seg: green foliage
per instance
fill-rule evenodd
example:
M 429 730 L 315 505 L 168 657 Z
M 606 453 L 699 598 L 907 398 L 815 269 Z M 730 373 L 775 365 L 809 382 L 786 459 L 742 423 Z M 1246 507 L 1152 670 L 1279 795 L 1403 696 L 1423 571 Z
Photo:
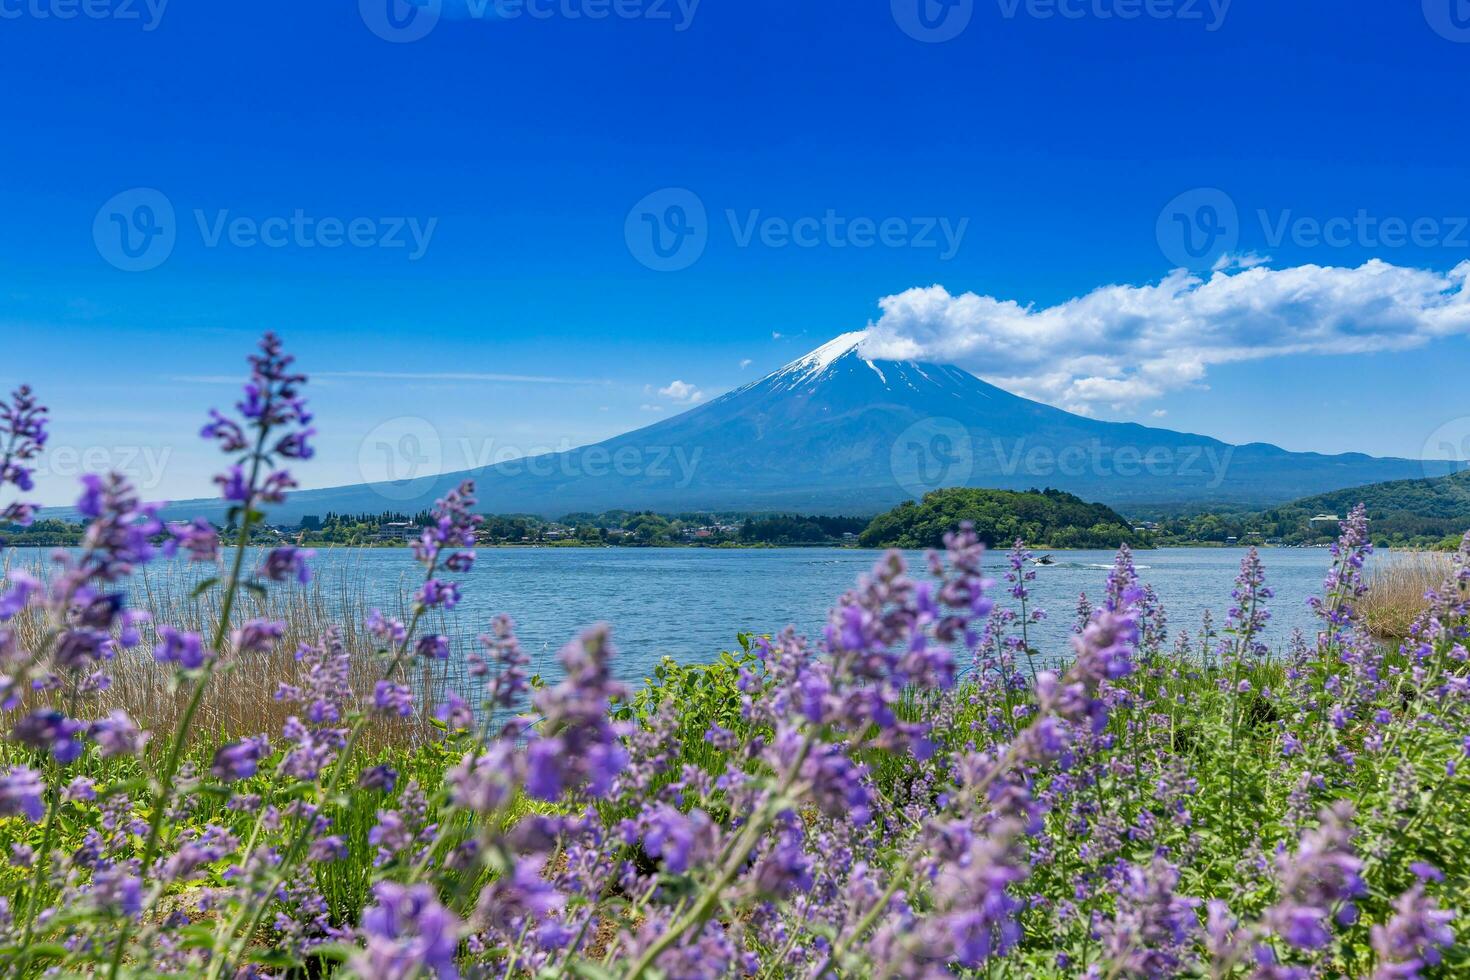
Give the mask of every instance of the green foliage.
M 1345 516 L 1360 501 L 1366 507 L 1375 544 L 1453 551 L 1470 521 L 1470 472 L 1436 478 L 1387 482 L 1351 488 L 1301 499 L 1266 510 L 1222 509 L 1201 513 L 1168 515 L 1160 518 L 1159 539 L 1162 544 L 1226 543 L 1232 537 L 1243 543 L 1274 543 L 1288 545 L 1319 545 L 1331 542 L 1338 534 L 1337 521 L 1312 521 L 1313 517 L 1332 515 Z
M 1019 538 L 1033 546 L 1055 548 L 1113 548 L 1125 543 L 1135 547 L 1148 547 L 1148 538 L 1133 531 L 1124 518 L 1104 505 L 1089 503 L 1071 494 L 1052 489 L 1020 492 L 974 488 L 951 488 L 932 491 L 920 502 L 908 501 L 874 519 L 858 539 L 864 547 L 942 548 L 944 535 L 957 529 L 962 521 L 971 521 L 979 538 L 990 546 L 1009 544 Z

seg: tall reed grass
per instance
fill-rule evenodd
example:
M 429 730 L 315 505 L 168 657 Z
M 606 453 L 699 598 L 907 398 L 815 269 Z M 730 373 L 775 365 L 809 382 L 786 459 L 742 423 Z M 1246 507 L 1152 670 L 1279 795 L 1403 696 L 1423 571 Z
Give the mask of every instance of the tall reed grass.
M 1381 640 L 1401 640 L 1407 636 L 1414 621 L 1428 606 L 1427 593 L 1442 586 L 1453 571 L 1452 555 L 1435 552 L 1414 552 L 1397 560 L 1379 564 L 1367 579 L 1367 592 L 1358 605 L 1367 627 L 1374 637 Z
M 279 653 L 318 641 L 334 624 L 351 656 L 351 682 L 354 694 L 351 711 L 371 706 L 374 685 L 382 676 L 382 666 L 374 657 L 372 640 L 362 627 L 371 592 L 365 569 L 349 562 L 332 564 L 305 588 L 242 593 L 231 615 L 232 623 L 261 618 L 286 623 L 287 631 L 275 654 L 239 654 L 227 650 L 219 682 L 208 688 L 190 732 L 192 741 L 211 744 L 264 732 L 279 732 L 288 715 L 300 710 L 275 698 L 282 685 L 301 685 L 305 674 L 295 657 Z M 142 628 L 143 642 L 132 650 L 120 650 L 110 669 L 111 685 L 101 696 L 101 710 L 124 709 L 146 730 L 172 731 L 187 704 L 189 692 L 177 685 L 172 665 L 156 663 L 151 652 L 158 638 L 153 624 L 166 623 L 179 629 L 207 634 L 220 615 L 218 589 L 194 596 L 197 584 L 224 571 L 220 568 L 160 561 L 137 572 L 130 583 L 130 606 L 146 611 L 152 619 Z M 388 749 L 412 749 L 441 736 L 431 712 L 460 671 L 453 661 L 421 661 L 408 677 L 416 690 L 417 713 L 410 718 L 377 720 L 364 731 L 362 746 L 368 753 Z M 12 622 L 23 649 L 42 648 L 41 622 L 33 609 L 26 609 Z M 9 553 L 7 563 L 44 578 L 47 569 L 39 553 Z M 18 718 L 33 707 L 26 699 L 14 713 Z M 232 556 L 226 551 L 220 562 L 228 563 Z

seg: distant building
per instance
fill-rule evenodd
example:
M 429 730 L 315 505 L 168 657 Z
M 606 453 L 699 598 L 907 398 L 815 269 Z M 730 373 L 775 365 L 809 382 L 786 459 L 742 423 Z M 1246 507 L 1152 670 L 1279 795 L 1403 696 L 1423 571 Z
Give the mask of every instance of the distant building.
M 1336 524 L 1340 523 L 1341 519 L 1338 515 L 1332 514 L 1327 514 L 1323 513 L 1315 516 L 1309 519 L 1309 523 L 1314 524 Z
M 380 525 L 375 539 L 382 541 L 411 541 L 420 537 L 421 527 L 410 521 L 403 522 L 390 522 Z

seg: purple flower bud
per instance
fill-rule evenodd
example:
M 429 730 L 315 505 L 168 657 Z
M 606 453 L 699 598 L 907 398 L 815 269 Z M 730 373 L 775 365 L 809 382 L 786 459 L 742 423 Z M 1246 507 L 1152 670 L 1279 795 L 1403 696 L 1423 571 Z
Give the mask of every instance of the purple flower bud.
M 45 805 L 43 801 L 44 787 L 41 775 L 23 764 L 9 767 L 0 777 L 0 816 L 24 816 L 32 822 L 40 822 L 45 813 Z
M 256 573 L 274 582 L 283 582 L 293 577 L 301 585 L 308 584 L 312 576 L 307 561 L 315 556 L 315 551 L 307 549 L 300 549 L 293 546 L 281 546 L 270 550 Z
M 202 666 L 208 657 L 201 637 L 195 633 L 181 632 L 168 625 L 161 625 L 158 630 L 160 642 L 154 649 L 154 659 L 161 663 L 176 663 L 186 669 L 196 669 Z
M 263 735 L 222 746 L 216 751 L 211 767 L 211 773 L 218 778 L 228 781 L 235 781 L 251 777 L 257 772 L 259 761 L 269 754 L 269 744 Z
M 74 760 L 81 754 L 83 746 L 76 736 L 85 726 L 80 722 L 68 719 L 58 711 L 41 709 L 34 712 L 19 721 L 12 730 L 12 737 L 26 746 L 39 751 L 49 751 L 59 763 L 65 764 Z
M 371 791 L 393 792 L 398 776 L 397 772 L 385 764 L 364 769 L 360 775 L 358 784 L 361 789 Z
M 148 733 L 140 730 L 123 710 L 114 710 L 106 718 L 93 722 L 89 730 L 89 735 L 100 746 L 100 754 L 104 757 L 139 754 L 150 737 Z

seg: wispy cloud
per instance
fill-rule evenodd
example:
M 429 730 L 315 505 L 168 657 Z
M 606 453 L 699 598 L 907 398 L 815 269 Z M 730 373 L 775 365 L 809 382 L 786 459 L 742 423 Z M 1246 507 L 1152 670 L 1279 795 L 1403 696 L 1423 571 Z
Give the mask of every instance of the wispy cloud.
M 1108 285 L 1055 306 L 1040 308 L 973 292 L 953 295 L 940 285 L 911 289 L 879 300 L 882 316 L 871 324 L 861 349 L 869 357 L 932 360 L 957 364 L 1007 389 L 1076 411 L 1089 412 L 1104 404 L 1123 411 L 1170 391 L 1202 384 L 1211 366 L 1287 355 L 1364 353 L 1410 349 L 1446 336 L 1470 334 L 1470 260 L 1445 273 L 1401 267 L 1374 259 L 1354 269 L 1308 265 L 1276 270 L 1255 256 L 1216 270 L 1206 279 L 1178 269 L 1154 285 Z
M 460 383 L 465 382 L 507 384 L 585 385 L 609 384 L 605 380 L 476 372 L 411 372 L 389 371 L 317 371 L 309 373 L 312 380 L 347 379 L 446 382 Z M 167 380 L 182 383 L 213 384 L 241 384 L 244 378 L 239 375 L 175 375 Z
M 608 383 L 602 380 L 543 376 L 471 372 L 402 372 L 380 371 L 329 371 L 318 372 L 313 376 L 323 378 L 403 380 L 465 382 L 545 384 L 566 385 L 592 385 Z

